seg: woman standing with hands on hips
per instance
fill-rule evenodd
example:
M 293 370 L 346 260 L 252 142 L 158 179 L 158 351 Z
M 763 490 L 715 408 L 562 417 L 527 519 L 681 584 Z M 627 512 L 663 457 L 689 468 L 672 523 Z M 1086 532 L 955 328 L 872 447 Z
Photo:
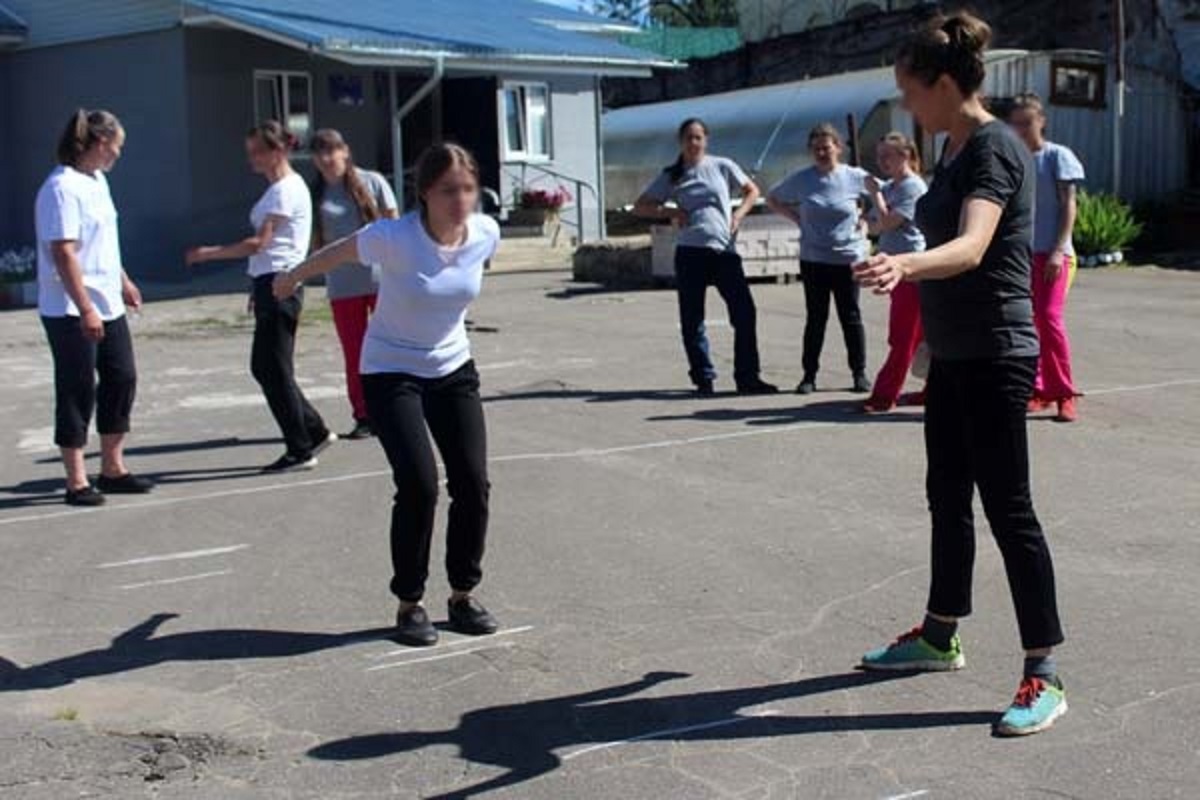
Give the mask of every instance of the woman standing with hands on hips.
M 772 210 L 800 227 L 801 275 L 805 290 L 806 310 L 803 356 L 803 377 L 796 390 L 800 395 L 816 392 L 816 381 L 832 295 L 842 329 L 853 379 L 853 392 L 864 393 L 871 391 L 866 372 L 866 340 L 859 303 L 859 292 L 850 267 L 868 254 L 867 238 L 861 222 L 859 198 L 870 194 L 876 213 L 886 214 L 887 209 L 878 191 L 868 191 L 866 170 L 840 163 L 843 146 L 841 136 L 831 124 L 823 123 L 811 129 L 808 142 L 814 165 L 793 173 L 768 192 L 767 202 Z
M 370 223 L 382 218 L 394 219 L 399 215 L 394 193 L 381 174 L 356 167 L 349 147 L 340 133 L 332 129 L 321 129 L 314 135 L 312 147 L 314 160 L 318 173 L 311 186 L 316 215 L 312 250 L 320 250 L 325 244 L 340 240 Z M 346 438 L 356 440 L 370 436 L 371 432 L 359 369 L 363 342 L 369 319 L 375 308 L 378 289 L 378 277 L 372 265 L 350 262 L 333 269 L 326 277 L 326 291 L 344 358 L 348 394 L 355 425 Z
M 318 453 L 337 439 L 303 394 L 294 377 L 295 338 L 302 308 L 302 294 L 278 302 L 272 292 L 273 275 L 293 269 L 307 254 L 312 234 L 312 202 L 306 183 L 290 166 L 289 154 L 297 144 L 296 138 L 274 119 L 252 128 L 246 136 L 246 152 L 252 169 L 270 184 L 250 213 L 254 235 L 230 245 L 197 247 L 189 250 L 185 258 L 189 266 L 211 261 L 249 258 L 248 271 L 253 281 L 252 299 L 255 321 L 251 358 L 251 372 L 260 385 L 284 439 L 287 451 L 277 460 L 264 468 L 264 472 L 281 472 L 315 468 Z
M 480 293 L 485 262 L 493 256 L 499 241 L 499 228 L 492 218 L 474 213 L 480 193 L 479 169 L 471 153 L 456 145 L 442 143 L 427 150 L 418 161 L 416 181 L 421 208 L 396 220 L 381 220 L 317 252 L 293 271 L 280 273 L 274 280 L 274 295 L 283 303 L 307 280 L 349 262 L 380 264 L 380 290 L 377 308 L 369 323 L 362 356 L 362 378 L 370 420 L 391 464 L 395 487 L 390 536 L 393 567 L 392 591 L 399 599 L 395 636 L 400 642 L 416 646 L 435 645 L 439 636 L 423 607 L 438 492 L 438 470 L 429 434 L 433 437 L 445 465 L 450 499 L 446 562 L 452 592 L 448 605 L 451 626 L 468 635 L 494 634 L 498 623 L 471 594 L 481 581 L 489 502 L 485 424 L 478 373 L 471 355 L 464 319 L 469 305 Z
M 108 111 L 80 109 L 69 119 L 58 144 L 58 165 L 42 185 L 36 199 L 35 214 L 37 242 L 39 312 L 53 356 L 55 372 L 55 443 L 60 447 L 67 478 L 65 503 L 75 506 L 96 506 L 104 504 L 106 495 L 150 492 L 152 482 L 131 474 L 124 463 L 123 450 L 135 397 L 137 376 L 132 340 L 125 311 L 141 307 L 141 294 L 123 268 L 119 242 L 118 217 L 105 176 L 121 157 L 126 135 L 120 121 Z M 84 451 L 93 410 L 101 440 L 101 472 L 93 487 L 86 471 Z
M 888 180 L 880 188 L 888 210 L 886 214 L 876 215 L 870 224 L 870 232 L 879 236 L 879 251 L 894 255 L 925 250 L 925 239 L 915 221 L 917 200 L 928 190 L 921 176 L 921 160 L 914 143 L 902 133 L 892 132 L 881 138 L 876 147 L 877 164 Z M 922 339 L 919 293 L 915 284 L 905 283 L 896 287 L 891 294 L 888 333 L 889 353 L 876 378 L 871 397 L 863 404 L 866 413 L 883 413 L 895 408 L 918 346 Z M 869 189 L 874 187 L 874 178 L 869 178 L 867 184 Z M 912 402 L 924 402 L 922 392 Z
M 734 377 L 738 393 L 751 395 L 774 394 L 778 388 L 761 380 L 756 328 L 756 307 L 734 242 L 738 228 L 759 197 L 761 191 L 733 160 L 708 154 L 708 129 L 702 120 L 692 118 L 684 121 L 677 132 L 681 151 L 676 161 L 658 175 L 637 201 L 634 213 L 646 218 L 670 218 L 679 228 L 675 257 L 675 270 L 681 332 L 691 380 L 700 396 L 713 395 L 716 376 L 705 327 L 705 298 L 709 286 L 715 286 L 726 304 L 735 339 Z M 736 212 L 732 207 L 732 190 L 740 191 L 742 201 Z M 669 200 L 676 202 L 674 209 L 662 205 Z
M 1030 411 L 1041 411 L 1057 404 L 1057 421 L 1072 422 L 1077 419 L 1076 399 L 1078 395 L 1072 377 L 1070 345 L 1064 317 L 1065 303 L 1076 264 L 1073 243 L 1073 230 L 1077 213 L 1076 186 L 1085 176 L 1083 167 L 1072 149 L 1045 139 L 1046 116 L 1041 99 L 1034 93 L 1019 94 L 1009 115 L 1009 124 L 1032 152 L 1037 175 L 1033 244 L 1032 297 L 1041 350 L 1038 372 Z
M 931 586 L 924 623 L 890 645 L 865 654 L 861 666 L 873 670 L 955 670 L 965 665 L 956 624 L 970 613 L 975 545 L 972 502 L 976 486 L 1003 559 L 1025 653 L 1024 672 L 1016 698 L 996 725 L 998 735 L 1032 734 L 1050 727 L 1068 708 L 1051 649 L 1063 641 L 1051 555 L 1031 501 L 1026 413 L 1037 367 L 1038 343 L 1030 294 L 1031 250 L 1036 175 L 1030 153 L 1010 129 L 987 112 L 979 93 L 985 76 L 984 53 L 991 35 L 987 24 L 966 13 L 934 19 L 901 49 L 895 69 L 904 103 L 924 129 L 949 135 L 928 192 L 919 202 L 916 220 L 930 248 L 923 252 L 876 255 L 855 267 L 860 284 L 886 294 L 906 282 L 918 283 L 926 340 L 932 352 L 925 417 L 928 500 L 932 518 Z

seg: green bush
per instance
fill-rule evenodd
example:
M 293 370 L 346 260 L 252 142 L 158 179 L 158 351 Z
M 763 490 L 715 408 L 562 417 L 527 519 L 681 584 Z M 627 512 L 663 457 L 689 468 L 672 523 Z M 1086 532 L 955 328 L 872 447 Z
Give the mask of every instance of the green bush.
M 1111 194 L 1091 194 L 1081 191 L 1078 196 L 1078 209 L 1073 238 L 1076 250 L 1083 255 L 1094 255 L 1118 253 L 1130 246 L 1142 233 L 1143 226 L 1135 217 L 1130 207 Z

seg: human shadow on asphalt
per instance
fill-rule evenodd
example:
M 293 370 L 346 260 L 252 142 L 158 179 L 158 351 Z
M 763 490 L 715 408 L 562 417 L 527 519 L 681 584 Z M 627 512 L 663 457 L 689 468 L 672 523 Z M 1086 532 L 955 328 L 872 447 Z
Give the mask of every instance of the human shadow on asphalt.
M 15 497 L 0 497 L 0 510 L 42 507 L 63 504 L 64 480 L 60 478 L 34 479 L 17 484 L 0 488 L 0 495 L 20 495 Z M 138 470 L 137 474 L 152 481 L 156 486 L 201 483 L 250 477 L 263 475 L 262 468 L 257 466 L 202 469 L 147 471 Z
M 225 438 L 145 445 L 134 445 L 124 449 L 124 455 L 134 457 L 145 456 L 168 455 L 252 446 L 260 446 L 278 443 L 282 441 L 277 437 L 243 438 L 237 437 L 223 437 Z M 35 464 L 56 464 L 62 459 L 57 455 L 36 459 Z M 93 451 L 84 456 L 89 460 L 99 459 L 99 451 Z
M 62 658 L 24 667 L 0 657 L 0 692 L 14 692 L 58 688 L 83 679 L 128 672 L 171 662 L 269 659 L 297 657 L 366 641 L 387 639 L 395 631 L 391 626 L 338 633 L 303 632 L 249 629 L 221 629 L 192 631 L 156 636 L 158 628 L 178 614 L 158 613 L 115 637 L 107 648 L 91 650 Z
M 507 772 L 479 783 L 426 798 L 465 798 L 534 780 L 561 767 L 565 762 L 594 748 L 604 749 L 633 741 L 734 741 L 762 737 L 877 730 L 907 730 L 992 724 L 997 718 L 995 711 L 823 714 L 793 716 L 748 712 L 765 704 L 857 688 L 899 678 L 905 675 L 856 672 L 816 677 L 787 683 L 643 698 L 629 697 L 658 685 L 690 676 L 683 673 L 657 672 L 628 683 L 583 693 L 478 709 L 465 713 L 451 730 L 390 732 L 355 736 L 324 743 L 308 751 L 309 757 L 327 761 L 353 761 L 380 758 L 438 746 L 454 745 L 462 758 L 472 763 L 500 767 Z
M 710 422 L 741 422 L 753 426 L 787 425 L 802 422 L 812 422 L 858 424 L 923 423 L 923 414 L 911 409 L 875 414 L 863 413 L 863 400 L 829 400 L 784 407 L 724 408 L 703 408 L 684 415 L 658 415 L 645 418 L 654 422 L 696 420 Z
M 539 388 L 500 393 L 482 398 L 485 404 L 537 400 L 579 400 L 589 403 L 615 403 L 635 401 L 644 401 L 648 402 L 690 400 L 701 401 L 694 391 L 689 389 L 642 389 L 620 390 L 597 390 L 563 387 L 561 388 Z M 735 396 L 733 392 L 728 392 L 729 397 Z

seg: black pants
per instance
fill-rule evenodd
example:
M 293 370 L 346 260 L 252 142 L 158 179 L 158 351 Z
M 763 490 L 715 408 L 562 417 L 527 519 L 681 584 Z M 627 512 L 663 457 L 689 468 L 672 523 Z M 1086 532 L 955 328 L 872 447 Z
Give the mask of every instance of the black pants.
M 801 274 L 805 291 L 806 319 L 802 365 L 806 376 L 814 377 L 818 374 L 828 319 L 831 295 L 835 304 L 844 339 L 851 371 L 856 375 L 866 371 L 866 337 L 859 304 L 859 288 L 853 277 L 850 265 L 813 262 L 801 262 Z
M 1026 415 L 1037 369 L 1037 358 L 963 361 L 933 360 L 926 390 L 925 433 L 928 464 L 927 491 L 932 517 L 932 577 L 928 610 L 935 614 L 958 617 L 970 614 L 975 541 L 972 501 L 977 485 L 986 515 L 1004 562 L 1023 645 L 1026 649 L 1049 647 L 1064 641 L 1057 609 L 1054 573 L 1050 551 L 1033 508 L 1030 486 Z
M 253 288 L 255 323 L 251 355 L 251 373 L 261 387 L 270 409 L 282 433 L 288 453 L 305 458 L 329 433 L 319 414 L 308 401 L 295 381 L 294 370 L 294 353 L 296 332 L 302 307 L 302 291 L 283 301 L 277 300 L 272 293 L 273 274 L 254 278 Z
M 744 273 L 740 256 L 733 252 L 720 252 L 708 247 L 676 247 L 674 261 L 682 341 L 689 364 L 689 375 L 694 384 L 715 380 L 716 372 L 712 362 L 705 324 L 705 303 L 708 286 L 715 286 L 726 304 L 731 325 L 734 331 L 735 353 L 734 364 L 735 382 L 739 384 L 751 383 L 759 376 L 760 368 L 756 334 L 756 308 Z
M 92 413 L 96 412 L 97 429 L 100 434 L 124 434 L 130 431 L 130 418 L 136 392 L 137 374 L 131 334 L 125 316 L 104 323 L 105 337 L 98 343 L 84 337 L 79 317 L 41 317 L 55 364 L 55 443 L 61 448 L 81 448 L 85 446 Z
M 445 464 L 450 499 L 446 564 L 450 585 L 455 591 L 470 591 L 480 583 L 488 520 L 489 490 L 485 421 L 479 391 L 479 376 L 472 361 L 450 375 L 436 379 L 425 379 L 398 373 L 363 374 L 362 380 L 370 421 L 389 459 L 396 490 L 391 523 L 391 551 L 394 575 L 390 590 L 403 601 L 416 602 L 423 598 L 428 572 L 438 490 L 438 469 L 426 429 L 427 425 Z

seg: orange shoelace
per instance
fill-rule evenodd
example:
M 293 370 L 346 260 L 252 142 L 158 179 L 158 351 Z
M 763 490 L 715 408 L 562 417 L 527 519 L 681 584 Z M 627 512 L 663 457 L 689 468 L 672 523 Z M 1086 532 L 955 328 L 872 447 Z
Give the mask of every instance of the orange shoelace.
M 1042 679 L 1035 677 L 1026 677 L 1022 681 L 1013 702 L 1014 705 L 1022 707 L 1031 707 L 1045 688 L 1045 684 Z

